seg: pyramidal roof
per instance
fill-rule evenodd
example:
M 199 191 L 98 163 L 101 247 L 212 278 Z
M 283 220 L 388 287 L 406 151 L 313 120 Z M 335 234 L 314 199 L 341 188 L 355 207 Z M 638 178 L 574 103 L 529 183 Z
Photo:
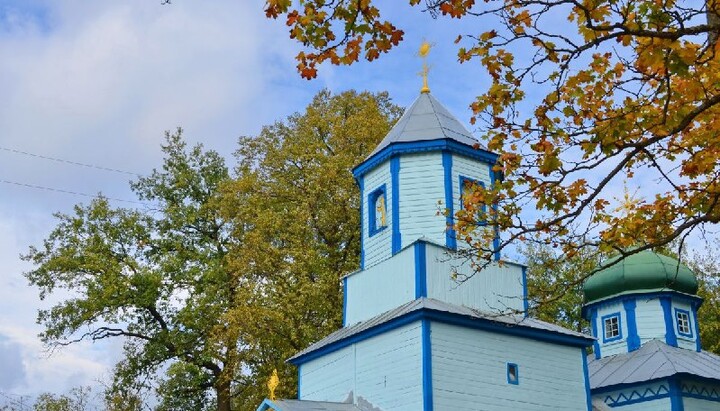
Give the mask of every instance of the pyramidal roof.
M 480 143 L 462 124 L 458 119 L 454 116 L 436 99 L 429 93 L 422 93 L 406 111 L 386 136 L 369 156 L 371 157 L 393 143 L 411 142 L 448 139 L 470 146 L 473 146 Z

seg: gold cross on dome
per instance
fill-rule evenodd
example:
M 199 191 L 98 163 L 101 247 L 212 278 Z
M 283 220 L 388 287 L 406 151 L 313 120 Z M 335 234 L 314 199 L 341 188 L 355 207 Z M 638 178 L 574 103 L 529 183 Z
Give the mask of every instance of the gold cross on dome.
M 417 55 L 423 59 L 423 68 L 420 74 L 423 79 L 423 86 L 421 89 L 421 93 L 429 93 L 430 89 L 428 85 L 428 79 L 429 67 L 427 64 L 427 57 L 433 45 L 424 40 L 420 47 Z

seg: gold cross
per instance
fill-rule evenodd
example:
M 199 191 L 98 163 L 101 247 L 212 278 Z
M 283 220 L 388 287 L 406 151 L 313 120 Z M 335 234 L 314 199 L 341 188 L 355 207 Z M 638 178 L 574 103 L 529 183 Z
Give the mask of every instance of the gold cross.
M 418 52 L 418 56 L 423 59 L 423 69 L 420 74 L 423 79 L 423 86 L 421 89 L 421 93 L 429 93 L 430 89 L 428 85 L 428 79 L 429 67 L 427 64 L 427 57 L 433 45 L 426 41 L 423 41 Z

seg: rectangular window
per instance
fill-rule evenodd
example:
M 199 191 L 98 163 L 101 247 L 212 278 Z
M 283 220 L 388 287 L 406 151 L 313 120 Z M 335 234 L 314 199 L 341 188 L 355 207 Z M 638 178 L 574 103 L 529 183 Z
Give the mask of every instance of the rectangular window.
M 602 317 L 603 327 L 604 332 L 603 335 L 603 343 L 605 343 L 618 340 L 622 338 L 620 317 L 620 313 L 614 313 Z
M 693 334 L 690 325 L 690 315 L 689 311 L 684 310 L 680 309 L 675 309 L 676 316 L 677 330 L 679 335 L 684 337 L 693 338 Z
M 387 206 L 386 185 L 385 184 L 372 191 L 368 197 L 368 210 L 369 232 L 369 236 L 372 236 L 378 233 L 387 227 Z
M 509 384 L 518 385 L 519 383 L 519 372 L 518 365 L 513 363 L 508 363 L 507 366 L 507 381 Z
M 484 188 L 485 184 L 481 181 L 462 176 L 459 176 L 460 184 L 459 183 L 460 195 L 460 204 L 461 210 L 465 210 L 465 199 L 472 195 L 477 188 L 480 187 Z M 487 209 L 484 203 L 478 211 L 477 222 L 478 225 L 487 225 Z

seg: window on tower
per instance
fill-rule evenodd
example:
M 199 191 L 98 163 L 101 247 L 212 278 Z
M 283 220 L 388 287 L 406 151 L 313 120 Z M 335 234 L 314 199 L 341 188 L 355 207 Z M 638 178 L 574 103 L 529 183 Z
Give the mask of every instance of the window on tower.
M 684 310 L 680 309 L 675 309 L 676 316 L 677 330 L 679 335 L 686 337 L 692 338 L 693 336 L 692 331 L 690 325 L 690 316 L 689 311 Z
M 603 332 L 603 342 L 605 343 L 621 339 L 622 338 L 620 318 L 620 313 L 615 313 L 602 317 L 604 334 Z
M 387 227 L 387 205 L 386 186 L 383 185 L 372 191 L 368 197 L 368 205 L 369 211 L 368 215 L 369 223 L 369 236 L 372 236 L 378 233 Z
M 462 176 L 459 177 L 460 199 L 460 205 L 462 210 L 466 210 L 466 199 L 470 199 L 479 188 L 484 188 L 485 184 L 481 181 Z M 486 216 L 487 208 L 484 203 L 478 211 L 477 220 L 477 225 L 486 225 L 487 221 Z
M 510 384 L 518 385 L 519 383 L 519 372 L 518 365 L 513 363 L 507 363 L 507 382 Z

